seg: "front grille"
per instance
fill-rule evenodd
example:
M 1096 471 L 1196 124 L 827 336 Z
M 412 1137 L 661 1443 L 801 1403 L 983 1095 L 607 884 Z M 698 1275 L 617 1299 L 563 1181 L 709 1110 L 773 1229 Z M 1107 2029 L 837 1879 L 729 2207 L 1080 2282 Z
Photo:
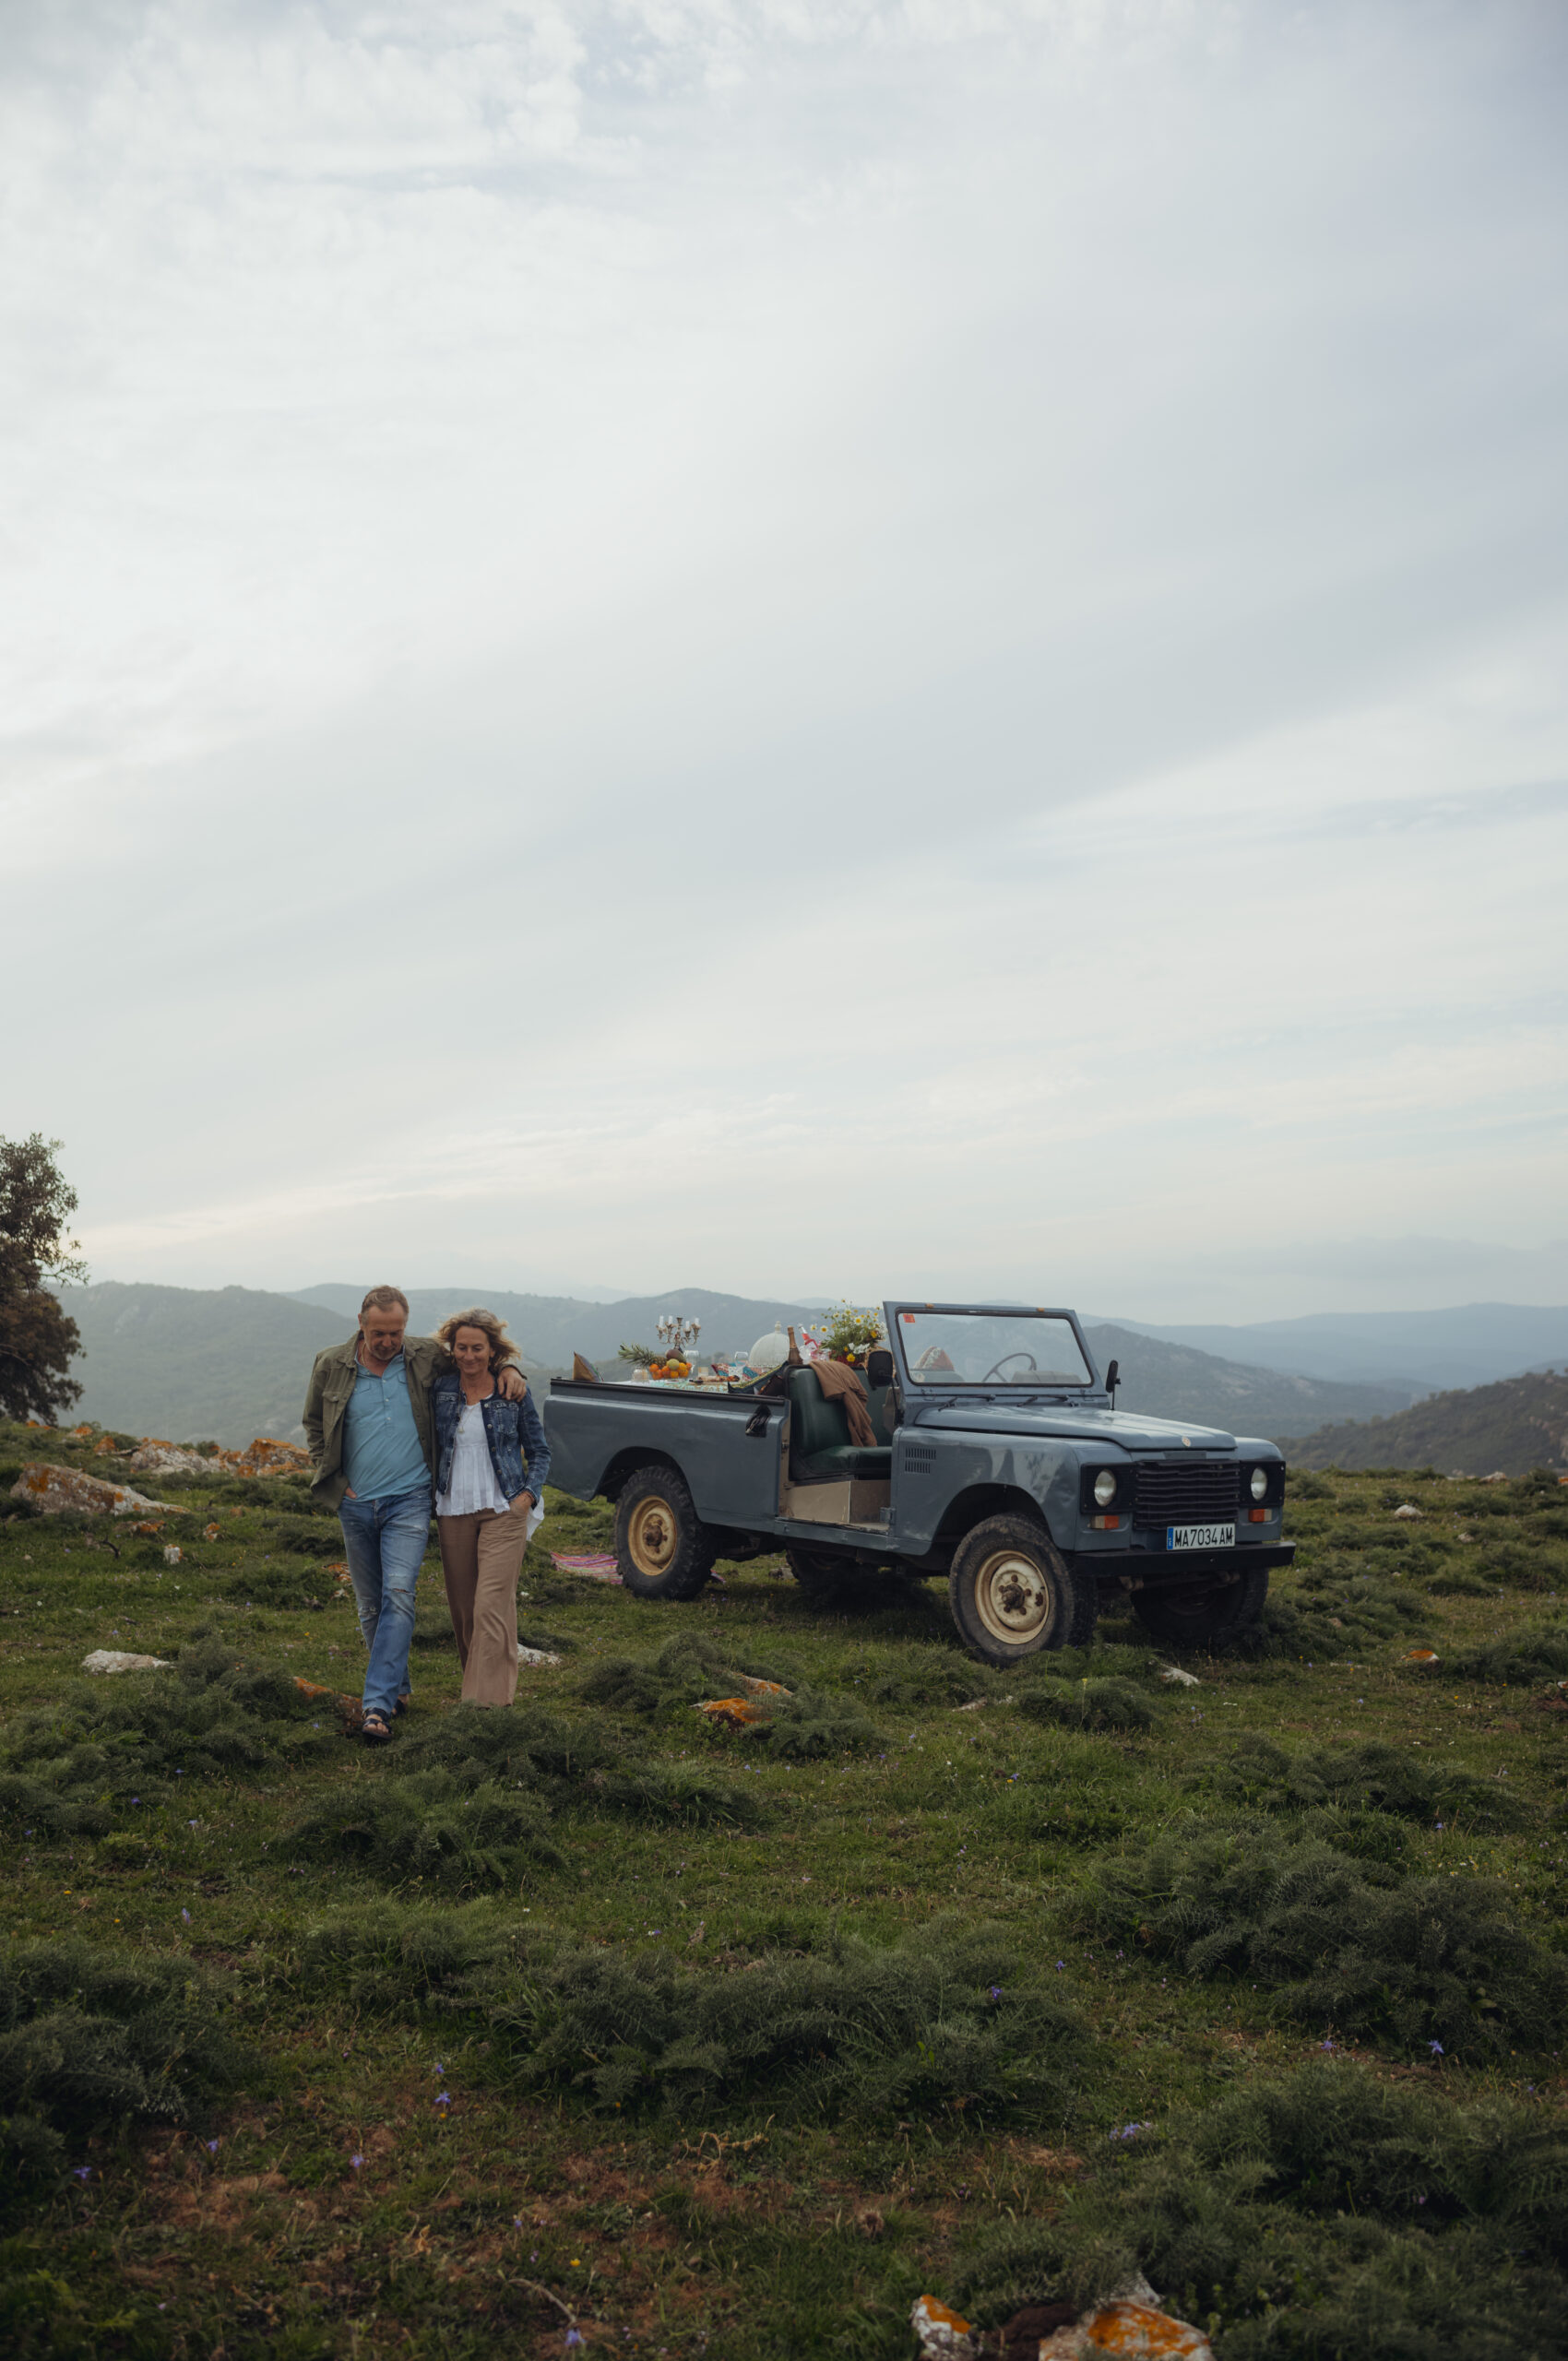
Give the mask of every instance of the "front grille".
M 1156 1527 L 1181 1523 L 1230 1522 L 1236 1518 L 1239 1502 L 1239 1468 L 1235 1463 L 1184 1462 L 1165 1464 L 1141 1464 L 1137 1469 L 1133 1521 L 1135 1526 Z

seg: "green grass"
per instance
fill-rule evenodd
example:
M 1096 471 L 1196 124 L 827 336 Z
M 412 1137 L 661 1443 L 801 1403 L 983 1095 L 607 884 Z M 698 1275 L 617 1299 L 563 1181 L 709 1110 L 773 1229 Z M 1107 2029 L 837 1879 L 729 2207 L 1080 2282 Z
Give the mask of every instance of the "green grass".
M 908 2307 L 927 2287 L 995 2323 L 1029 2297 L 1086 2296 L 1135 2265 L 1216 2334 L 1223 2358 L 1445 2351 L 1470 2361 L 1557 2353 L 1565 2308 L 1562 1871 L 1568 1786 L 1561 1492 L 1372 1476 L 1313 1477 L 1289 1514 L 1302 1552 L 1255 1650 L 1172 1686 L 1134 1624 L 1108 1621 L 1095 1648 L 1000 1676 L 957 1648 L 940 1584 L 824 1611 L 766 1561 L 733 1567 L 695 1605 L 659 1609 L 552 1572 L 547 1550 L 605 1546 L 608 1512 L 556 1497 L 524 1574 L 523 1629 L 564 1661 L 528 1672 L 513 1714 L 461 1711 L 434 1560 L 424 1579 L 412 1712 L 383 1754 L 352 1743 L 291 1675 L 357 1692 L 362 1658 L 351 1608 L 337 1594 L 335 1529 L 290 1480 L 160 1486 L 183 1513 L 146 1538 L 94 1520 L 0 1524 L 0 1802 L 10 1944 L 0 1964 L 0 2334 L 21 2355 L 559 2354 L 569 2309 L 591 2347 L 650 2356 L 909 2355 Z M 794 1703 L 745 1731 L 713 1729 L 692 1708 L 741 1672 L 787 1681 Z M 77 1667 L 97 1645 L 171 1655 L 172 1673 L 87 1682 Z M 0 1428 L 0 1469 L 39 1453 L 39 1439 Z

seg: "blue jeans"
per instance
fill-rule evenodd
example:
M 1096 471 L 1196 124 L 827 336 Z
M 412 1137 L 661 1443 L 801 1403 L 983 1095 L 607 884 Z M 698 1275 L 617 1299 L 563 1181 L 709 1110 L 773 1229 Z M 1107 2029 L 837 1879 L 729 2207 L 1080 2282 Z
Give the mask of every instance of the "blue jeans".
M 391 1717 L 400 1695 L 408 1693 L 410 1649 L 413 1631 L 418 1572 L 428 1543 L 433 1495 L 429 1486 L 374 1501 L 345 1497 L 339 1511 L 362 1631 L 369 1653 L 363 1692 L 364 1710 Z

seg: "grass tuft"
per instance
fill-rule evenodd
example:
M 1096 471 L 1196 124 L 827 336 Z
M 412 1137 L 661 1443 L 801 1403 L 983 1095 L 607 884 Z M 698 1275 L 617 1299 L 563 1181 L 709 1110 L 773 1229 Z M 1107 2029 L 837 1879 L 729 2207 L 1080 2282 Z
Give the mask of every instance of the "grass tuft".
M 0 1953 L 0 2153 L 6 2157 L 8 2180 L 26 2182 L 59 2173 L 88 2139 L 137 2121 L 190 2122 L 205 2099 L 239 2083 L 245 2058 L 220 2021 L 221 1987 L 188 1963 L 71 1942 L 35 1942 Z
M 1431 2041 L 1474 2060 L 1552 2043 L 1559 2035 L 1568 1995 L 1568 1968 L 1527 1933 L 1500 1885 L 1475 1877 L 1402 1877 L 1396 1869 L 1351 1857 L 1319 1834 L 1287 1833 L 1267 1821 L 1189 1821 L 1164 1835 L 1139 1857 L 1104 1861 L 1091 1876 L 1091 1913 L 1097 1923 L 1162 1958 L 1175 1957 L 1194 1977 L 1226 1977 L 1273 1994 L 1287 2013 L 1421 2055 Z

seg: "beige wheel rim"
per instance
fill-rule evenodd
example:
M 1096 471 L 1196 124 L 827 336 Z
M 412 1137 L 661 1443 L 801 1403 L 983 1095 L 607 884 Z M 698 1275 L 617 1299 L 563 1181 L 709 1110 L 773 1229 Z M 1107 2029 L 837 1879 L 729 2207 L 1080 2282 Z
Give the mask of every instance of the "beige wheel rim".
M 992 1554 L 981 1563 L 974 1586 L 975 1605 L 981 1623 L 990 1636 L 1008 1645 L 1023 1645 L 1038 1639 L 1050 1623 L 1054 1607 L 1053 1588 L 1047 1574 L 1031 1558 L 1011 1548 Z
M 627 1546 L 633 1562 L 638 1572 L 648 1578 L 658 1578 L 669 1571 L 678 1549 L 679 1535 L 675 1518 L 668 1503 L 654 1496 L 637 1502 L 628 1521 Z

